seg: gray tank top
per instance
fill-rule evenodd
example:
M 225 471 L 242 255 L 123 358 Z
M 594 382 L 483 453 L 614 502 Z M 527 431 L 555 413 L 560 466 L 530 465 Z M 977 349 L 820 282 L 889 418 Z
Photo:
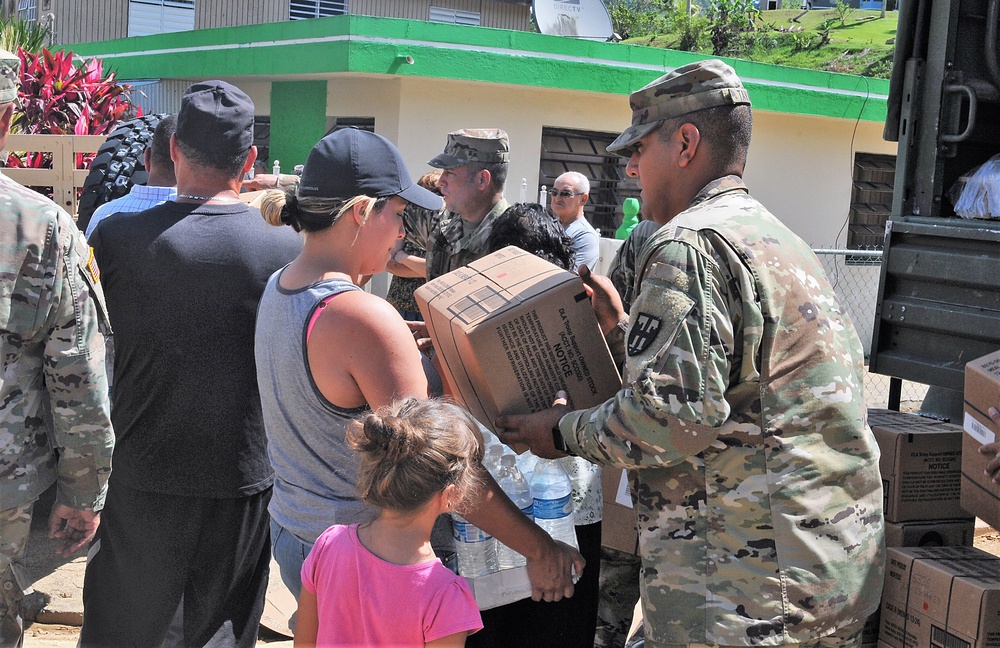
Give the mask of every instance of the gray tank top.
M 343 409 L 329 402 L 321 393 L 311 377 L 306 350 L 307 328 L 314 312 L 329 297 L 360 288 L 350 282 L 337 279 L 323 280 L 297 290 L 286 290 L 277 284 L 283 269 L 270 277 L 259 306 L 256 328 L 255 349 L 257 376 L 268 443 L 268 454 L 275 473 L 274 488 L 268 509 L 274 522 L 310 544 L 331 525 L 361 522 L 371 518 L 357 494 L 357 459 L 346 443 L 346 426 L 368 408 Z

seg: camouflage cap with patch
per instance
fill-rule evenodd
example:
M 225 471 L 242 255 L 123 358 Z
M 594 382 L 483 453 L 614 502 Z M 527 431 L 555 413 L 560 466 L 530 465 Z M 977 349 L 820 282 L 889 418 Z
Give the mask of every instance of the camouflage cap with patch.
M 451 169 L 473 162 L 490 163 L 509 163 L 509 143 L 507 134 L 503 129 L 464 129 L 448 133 L 445 151 L 428 162 L 430 166 L 443 169 Z
M 0 49 L 0 104 L 6 104 L 14 101 L 17 97 L 20 81 L 19 73 L 20 61 L 17 55 L 5 50 Z
M 625 156 L 631 155 L 632 148 L 638 141 L 657 128 L 666 120 L 704 109 L 728 105 L 750 105 L 749 94 L 732 68 L 721 60 L 711 59 L 693 63 L 677 68 L 631 94 L 629 100 L 633 112 L 632 123 L 606 150 Z

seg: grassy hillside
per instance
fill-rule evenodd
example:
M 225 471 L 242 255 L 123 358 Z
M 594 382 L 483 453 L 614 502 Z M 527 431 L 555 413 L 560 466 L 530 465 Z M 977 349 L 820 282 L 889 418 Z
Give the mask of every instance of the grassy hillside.
M 880 18 L 880 12 L 853 10 L 842 22 L 835 9 L 814 9 L 807 12 L 796 10 L 781 10 L 761 12 L 753 31 L 741 34 L 723 55 L 761 62 L 884 78 L 888 78 L 891 67 L 898 13 L 887 11 L 885 20 Z M 629 43 L 648 46 L 678 49 L 684 40 L 698 42 L 696 51 L 713 54 L 712 46 L 708 36 L 707 20 L 696 18 L 673 33 L 629 39 Z

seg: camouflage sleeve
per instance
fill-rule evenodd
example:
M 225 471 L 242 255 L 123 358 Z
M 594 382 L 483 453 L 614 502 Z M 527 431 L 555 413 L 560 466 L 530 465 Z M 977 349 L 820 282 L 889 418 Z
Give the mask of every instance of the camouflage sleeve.
M 640 221 L 632 231 L 620 247 L 610 265 L 607 275 L 611 280 L 622 300 L 626 313 L 630 310 L 633 298 L 636 260 L 637 252 L 660 226 L 652 221 Z
M 441 213 L 411 205 L 404 211 L 404 227 L 406 240 L 426 251 L 428 247 L 428 239 L 440 220 Z
M 98 272 L 91 248 L 67 215 L 60 213 L 58 235 L 64 239 L 63 255 L 54 291 L 54 299 L 47 324 L 48 335 L 45 347 L 45 379 L 52 413 L 55 448 L 59 451 L 57 502 L 78 509 L 100 510 L 104 503 L 114 441 L 111 423 L 105 362 L 105 333 L 109 329 Z
M 569 413 L 559 423 L 570 452 L 600 464 L 626 468 L 673 465 L 708 448 L 718 437 L 718 428 L 727 420 L 730 410 L 724 396 L 729 379 L 731 358 L 726 351 L 733 338 L 733 327 L 718 265 L 711 256 L 681 241 L 669 241 L 654 253 L 631 311 L 624 386 L 613 398 L 596 408 Z

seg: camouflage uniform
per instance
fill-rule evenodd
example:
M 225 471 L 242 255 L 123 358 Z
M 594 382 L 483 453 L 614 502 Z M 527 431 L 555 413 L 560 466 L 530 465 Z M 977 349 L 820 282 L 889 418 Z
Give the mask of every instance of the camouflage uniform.
M 568 414 L 559 424 L 573 453 L 600 463 L 630 469 L 637 504 L 643 572 L 641 585 L 647 645 L 714 643 L 725 645 L 774 645 L 803 642 L 865 619 L 878 605 L 884 553 L 878 451 L 868 426 L 862 396 L 863 349 L 812 251 L 747 194 L 740 178 L 731 175 L 706 185 L 689 209 L 661 228 L 644 246 L 637 265 L 641 287 L 631 310 L 623 391 L 596 409 Z
M 21 631 L 20 602 L 30 583 L 20 565 L 30 525 L 32 502 L 54 482 L 58 483 L 56 502 L 77 509 L 100 510 L 103 506 L 110 469 L 113 444 L 105 368 L 105 334 L 107 322 L 98 272 L 90 249 L 71 217 L 48 199 L 0 175 L 0 325 L 4 372 L 0 384 L 0 576 L 0 645 L 19 645 Z M 0 52 L 0 63 L 9 54 Z
M 484 256 L 487 251 L 487 241 L 494 222 L 510 205 L 502 197 L 470 234 L 466 236 L 462 218 L 454 212 L 445 211 L 436 227 L 431 227 L 429 215 L 409 223 L 413 233 L 409 239 L 427 249 L 427 279 L 431 280 Z M 506 133 L 500 129 L 465 129 L 449 133 L 444 152 L 428 162 L 430 166 L 442 169 L 452 169 L 472 163 L 492 164 L 509 162 L 509 141 Z
M 494 222 L 510 205 L 502 198 L 493 207 L 470 235 L 465 237 L 463 221 L 460 216 L 451 212 L 445 212 L 437 230 L 430 236 L 427 256 L 427 278 L 431 280 L 480 258 L 486 255 L 488 239 Z
M 628 312 L 635 292 L 635 270 L 636 258 L 643 245 L 660 226 L 657 222 L 647 220 L 643 220 L 636 225 L 617 252 L 611 264 L 607 275 L 614 285 L 622 300 L 625 311 Z
M 595 462 L 628 469 L 636 502 L 642 570 L 641 593 L 647 646 L 823 644 L 823 636 L 842 645 L 857 645 L 861 624 L 878 606 L 884 563 L 882 500 L 877 447 L 867 423 L 862 393 L 863 351 L 856 333 L 811 249 L 749 195 L 740 177 L 728 176 L 711 181 L 694 198 L 688 208 L 660 228 L 641 249 L 636 264 L 638 290 L 630 310 L 622 391 L 603 405 L 565 415 L 559 425 L 569 451 Z M 715 59 L 681 67 L 631 95 L 633 123 L 608 150 L 627 151 L 668 119 L 715 106 L 750 104 L 747 93 L 730 67 Z

